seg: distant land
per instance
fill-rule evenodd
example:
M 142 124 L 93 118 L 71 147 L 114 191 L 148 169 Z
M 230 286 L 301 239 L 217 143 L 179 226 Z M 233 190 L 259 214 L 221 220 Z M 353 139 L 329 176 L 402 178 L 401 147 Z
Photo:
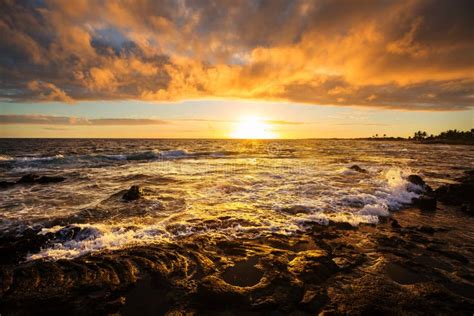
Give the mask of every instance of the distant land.
M 358 138 L 358 139 L 378 141 L 411 141 L 419 143 L 434 144 L 455 144 L 470 145 L 474 145 L 474 128 L 469 131 L 459 131 L 455 129 L 442 132 L 437 135 L 432 134 L 428 135 L 425 131 L 418 131 L 414 133 L 414 135 L 407 138 L 401 137 L 390 137 L 383 134 L 381 135 L 377 134 L 371 137 L 367 138 Z

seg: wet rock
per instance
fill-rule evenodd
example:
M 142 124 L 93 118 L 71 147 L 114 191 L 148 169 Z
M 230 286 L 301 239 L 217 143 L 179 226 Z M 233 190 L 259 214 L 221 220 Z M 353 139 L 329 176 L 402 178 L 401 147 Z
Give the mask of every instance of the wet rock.
M 29 228 L 24 231 L 18 235 L 8 235 L 0 237 L 0 263 L 16 263 L 23 260 L 28 253 L 33 253 L 39 251 L 42 246 L 48 241 L 48 237 L 43 235 L 38 235 L 38 230 Z
M 338 267 L 334 261 L 330 259 L 326 252 L 318 250 L 311 250 L 300 252 L 297 257 L 290 262 L 288 270 L 295 275 L 301 280 L 306 283 L 319 284 L 330 277 L 338 270 Z
M 329 226 L 333 227 L 337 229 L 344 230 L 355 230 L 358 228 L 353 226 L 349 223 L 345 222 L 339 222 L 329 221 Z
M 123 200 L 127 201 L 131 201 L 140 199 L 144 194 L 143 190 L 140 186 L 136 185 L 134 185 L 130 187 L 130 188 L 122 197 Z
M 417 175 L 409 175 L 407 179 L 410 183 L 420 186 L 422 186 L 426 185 L 425 181 L 419 176 Z
M 386 265 L 386 272 L 389 278 L 396 282 L 400 284 L 406 285 L 418 283 L 427 281 L 429 279 L 423 274 L 417 273 L 404 264 L 391 262 Z
M 67 179 L 66 178 L 59 176 L 43 176 L 38 179 L 37 183 L 41 184 L 58 183 L 63 181 Z
M 331 260 L 337 265 L 340 270 L 349 270 L 362 263 L 366 260 L 366 256 L 362 254 L 357 254 L 354 253 L 350 254 L 346 254 L 343 256 L 339 257 L 335 257 Z
M 459 263 L 467 264 L 470 262 L 468 258 L 461 254 L 453 251 L 447 250 L 438 245 L 429 245 L 429 246 L 425 248 L 430 251 L 438 253 L 446 257 L 461 262 Z
M 14 182 L 4 181 L 0 181 L 0 188 L 8 188 L 14 185 L 16 184 Z
M 37 181 L 38 181 L 40 177 L 38 175 L 32 174 L 28 174 L 23 176 L 15 183 L 20 184 L 33 184 Z
M 35 174 L 28 174 L 23 176 L 15 183 L 18 184 L 45 184 L 62 182 L 62 181 L 66 180 L 66 178 L 59 176 L 39 176 Z
M 429 226 L 421 226 L 417 228 L 418 231 L 423 233 L 430 234 L 430 235 L 434 234 L 436 230 L 433 227 Z
M 361 166 L 355 165 L 351 165 L 353 166 L 349 167 L 349 169 L 360 173 L 367 173 L 367 170 L 360 167 Z
M 462 211 L 471 215 L 474 215 L 474 204 L 470 204 L 464 203 L 466 204 L 462 204 L 461 208 L 461 212 Z
M 409 175 L 407 179 L 408 182 L 413 185 L 408 187 L 408 191 L 419 193 L 429 193 L 433 191 L 431 187 L 428 185 L 426 183 L 420 176 L 416 175 Z
M 406 247 L 406 241 L 401 238 L 394 236 L 390 236 L 380 235 L 376 237 L 379 247 L 394 248 L 402 248 Z
M 302 309 L 309 312 L 315 312 L 320 310 L 329 300 L 328 296 L 327 295 L 322 289 L 318 288 L 319 289 L 310 289 L 305 291 L 302 299 L 299 304 Z
M 86 227 L 82 228 L 78 226 L 69 225 L 53 233 L 51 232 L 44 235 L 49 241 L 54 242 L 64 242 L 72 240 L 79 241 L 87 240 L 91 240 L 95 239 L 101 235 L 100 231 L 94 228 L 90 227 Z
M 245 256 L 246 252 L 245 246 L 240 243 L 230 241 L 226 240 L 216 242 L 216 246 L 221 249 L 224 253 L 224 254 L 228 255 Z
M 241 287 L 249 287 L 258 284 L 263 275 L 263 271 L 255 267 L 258 262 L 258 257 L 252 257 L 247 260 L 238 262 L 233 266 L 225 270 L 222 276 L 223 280 L 227 283 L 233 285 Z
M 466 172 L 464 176 L 459 179 L 460 183 L 443 185 L 434 191 L 434 194 L 438 200 L 446 204 L 450 205 L 461 206 L 461 210 L 469 214 L 474 214 L 474 171 L 472 170 Z
M 420 197 L 412 199 L 412 203 L 423 211 L 430 211 L 428 212 L 436 211 L 437 202 L 436 197 L 432 196 L 424 195 L 420 196 Z
M 227 306 L 235 306 L 248 305 L 249 301 L 249 297 L 245 295 L 242 291 L 237 289 L 233 286 L 213 276 L 210 276 L 203 279 L 199 284 L 197 288 L 196 297 L 201 304 L 211 304 L 214 306 L 224 305 Z
M 391 222 L 391 227 L 397 229 L 401 228 L 402 227 L 398 222 L 396 219 L 392 219 Z

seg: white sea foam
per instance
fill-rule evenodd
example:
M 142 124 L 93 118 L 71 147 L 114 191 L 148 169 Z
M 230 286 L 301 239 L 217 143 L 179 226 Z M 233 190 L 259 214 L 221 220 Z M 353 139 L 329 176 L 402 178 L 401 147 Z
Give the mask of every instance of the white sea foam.
M 367 215 L 384 216 L 388 216 L 389 214 L 388 208 L 386 204 L 382 202 L 383 203 L 375 204 L 369 204 L 365 205 L 360 211 L 356 212 L 361 215 Z
M 63 241 L 59 240 L 51 245 L 50 247 L 44 248 L 38 253 L 27 256 L 27 260 L 46 259 L 54 260 L 63 259 L 70 259 L 93 252 L 103 250 L 116 250 L 128 246 L 152 242 L 169 238 L 169 233 L 164 230 L 161 226 L 143 226 L 125 227 L 121 225 L 93 224 L 77 224 L 66 228 L 57 226 L 49 229 L 43 229 L 39 234 L 45 234 L 49 232 L 58 233 L 65 229 L 80 228 L 80 230 L 73 239 Z
M 192 155 L 192 154 L 184 150 L 171 150 L 167 151 L 162 151 L 160 154 L 161 157 L 166 158 L 177 158 L 184 157 Z
M 55 160 L 64 159 L 64 156 L 61 154 L 56 154 L 58 155 L 51 156 L 33 157 L 35 156 L 29 157 L 18 157 L 11 159 L 18 162 L 35 162 L 50 161 Z

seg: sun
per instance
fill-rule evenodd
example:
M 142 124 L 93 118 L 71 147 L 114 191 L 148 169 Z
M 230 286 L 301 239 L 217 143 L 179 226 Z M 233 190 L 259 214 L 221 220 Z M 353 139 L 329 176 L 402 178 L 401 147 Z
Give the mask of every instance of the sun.
M 261 118 L 255 116 L 243 117 L 245 118 L 240 119 L 235 128 L 232 132 L 230 136 L 231 138 L 240 139 L 271 139 L 279 137 L 272 129 L 271 125 L 266 122 Z

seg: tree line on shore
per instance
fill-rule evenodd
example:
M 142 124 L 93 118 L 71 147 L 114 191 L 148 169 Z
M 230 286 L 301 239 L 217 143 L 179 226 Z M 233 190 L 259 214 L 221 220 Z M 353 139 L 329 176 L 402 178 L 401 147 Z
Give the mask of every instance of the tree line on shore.
M 418 140 L 470 140 L 474 139 L 474 128 L 469 131 L 459 131 L 456 129 L 453 130 L 450 130 L 439 133 L 441 134 L 435 135 L 431 134 L 429 135 L 424 131 L 419 131 L 415 132 L 413 137 L 409 137 L 409 139 Z
M 432 134 L 429 134 L 425 131 L 420 130 L 415 132 L 413 136 L 409 136 L 407 139 L 409 140 L 422 141 L 461 141 L 474 142 L 474 128 L 467 131 L 461 131 L 456 129 L 444 131 L 436 135 Z M 398 140 L 402 140 L 407 138 L 397 137 L 389 137 L 385 134 L 382 135 L 376 134 L 369 139 L 377 139 Z

